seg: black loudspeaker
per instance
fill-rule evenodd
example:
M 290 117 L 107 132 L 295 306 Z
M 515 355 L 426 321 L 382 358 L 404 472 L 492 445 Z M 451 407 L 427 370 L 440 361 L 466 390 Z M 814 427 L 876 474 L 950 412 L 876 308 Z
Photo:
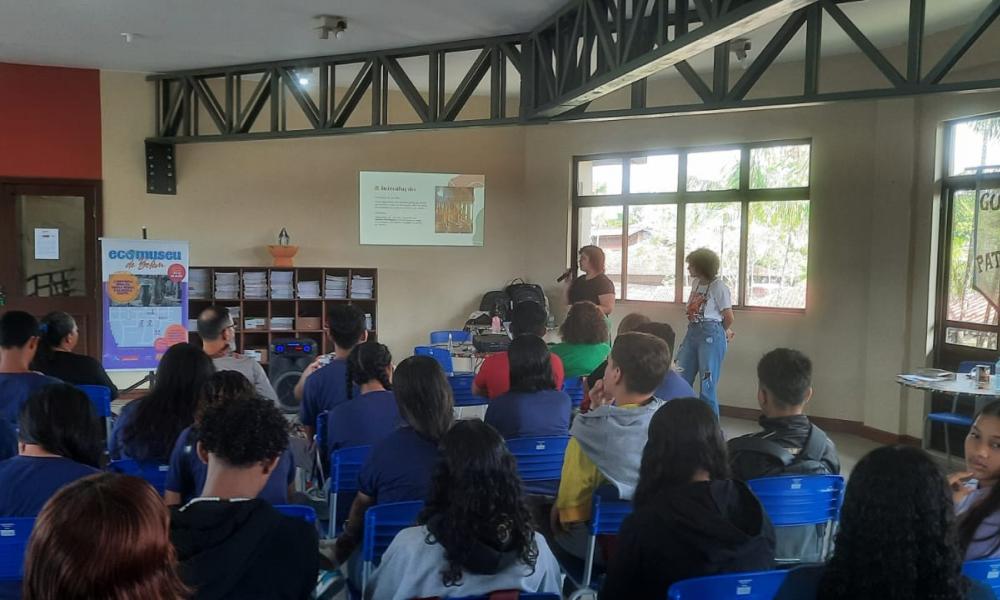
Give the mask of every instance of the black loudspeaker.
M 316 358 L 319 348 L 315 341 L 307 339 L 275 339 L 270 346 L 269 367 L 269 378 L 278 398 L 280 408 L 287 413 L 298 413 L 300 402 L 294 397 L 294 388 L 300 377 L 308 365 Z

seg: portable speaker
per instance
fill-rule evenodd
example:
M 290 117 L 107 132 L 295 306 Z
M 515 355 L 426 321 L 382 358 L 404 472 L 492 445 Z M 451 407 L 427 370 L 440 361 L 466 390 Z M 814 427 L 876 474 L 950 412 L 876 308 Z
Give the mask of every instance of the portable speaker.
M 277 339 L 272 341 L 270 348 L 269 367 L 269 378 L 278 398 L 280 408 L 287 413 L 298 413 L 300 402 L 294 397 L 294 387 L 304 371 L 318 354 L 318 345 L 314 340 L 306 339 Z

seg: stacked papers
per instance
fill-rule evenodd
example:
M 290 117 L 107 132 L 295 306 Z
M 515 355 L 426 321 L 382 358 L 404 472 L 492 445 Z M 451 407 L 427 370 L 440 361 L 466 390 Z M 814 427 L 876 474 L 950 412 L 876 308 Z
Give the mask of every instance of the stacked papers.
M 318 299 L 321 297 L 320 292 L 320 281 L 299 281 L 297 284 L 297 289 L 298 297 L 302 299 Z
M 267 327 L 267 318 L 246 318 L 244 324 L 245 329 L 249 330 L 266 329 Z
M 294 327 L 294 317 L 271 317 L 271 330 L 292 330 Z
M 267 299 L 268 295 L 267 284 L 266 280 L 267 276 L 266 272 L 245 272 L 243 276 L 243 293 L 245 299 Z
M 351 282 L 351 298 L 356 299 L 373 299 L 373 283 L 374 281 L 372 277 L 354 276 Z
M 190 269 L 188 276 L 188 291 L 190 299 L 207 299 L 211 297 L 209 277 L 209 271 L 206 269 Z
M 239 295 L 239 274 L 235 272 L 215 272 L 215 299 L 238 299 Z
M 348 277 L 344 276 L 335 276 L 327 275 L 325 278 L 325 298 L 330 299 L 347 299 L 348 283 Z
M 270 285 L 271 289 L 271 299 L 294 299 L 293 282 L 293 272 L 287 271 L 273 271 L 271 275 Z

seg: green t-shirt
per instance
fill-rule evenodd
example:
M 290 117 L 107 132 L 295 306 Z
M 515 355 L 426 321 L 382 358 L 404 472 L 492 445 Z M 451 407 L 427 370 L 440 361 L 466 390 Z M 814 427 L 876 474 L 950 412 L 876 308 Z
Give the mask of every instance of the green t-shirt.
M 581 344 L 557 343 L 550 348 L 551 352 L 559 356 L 562 360 L 566 378 L 588 375 L 607 358 L 612 348 L 608 343 L 591 344 Z

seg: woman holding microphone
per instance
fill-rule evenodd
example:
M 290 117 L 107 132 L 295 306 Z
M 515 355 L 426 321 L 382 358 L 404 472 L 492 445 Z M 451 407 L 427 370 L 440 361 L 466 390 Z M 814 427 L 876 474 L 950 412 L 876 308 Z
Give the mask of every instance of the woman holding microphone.
M 606 316 L 610 315 L 614 308 L 615 300 L 615 285 L 604 273 L 605 265 L 605 255 L 602 249 L 593 245 L 588 245 L 580 248 L 578 258 L 578 267 L 583 273 L 566 285 L 566 296 L 567 304 L 571 306 L 576 302 L 588 301 L 597 305 Z M 568 277 L 572 270 L 568 270 L 563 277 Z

